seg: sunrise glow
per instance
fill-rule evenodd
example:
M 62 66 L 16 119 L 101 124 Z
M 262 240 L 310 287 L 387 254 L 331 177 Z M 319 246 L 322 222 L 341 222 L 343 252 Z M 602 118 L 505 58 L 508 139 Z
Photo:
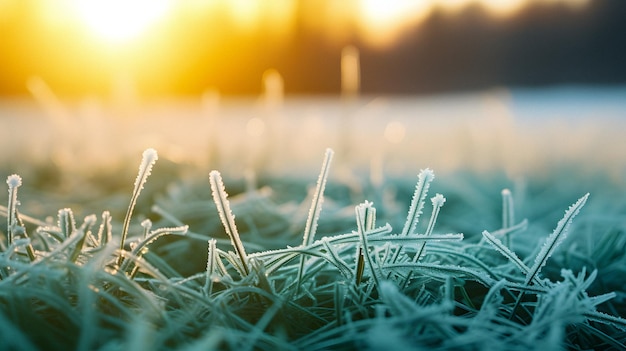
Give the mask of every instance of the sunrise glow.
M 429 66 L 439 64 L 441 57 L 463 51 L 464 30 L 475 25 L 477 32 L 467 34 L 487 43 L 499 43 L 501 36 L 492 31 L 505 28 L 502 38 L 509 36 L 526 41 L 528 18 L 550 21 L 561 13 L 575 20 L 565 23 L 575 33 L 582 28 L 576 21 L 602 12 L 602 6 L 593 4 L 591 0 L 27 0 L 0 0 L 0 24 L 3 73 L 3 88 L 15 92 L 24 91 L 25 82 L 32 76 L 39 77 L 59 94 L 78 95 L 94 92 L 122 101 L 172 92 L 187 95 L 213 86 L 224 92 L 253 93 L 262 88 L 261 75 L 268 69 L 276 69 L 284 80 L 284 91 L 311 91 L 343 88 L 343 96 L 355 96 L 370 89 L 372 71 L 385 64 Z M 341 49 L 354 47 L 353 54 L 343 56 L 346 69 L 332 82 L 323 80 L 311 70 L 323 60 L 325 72 L 338 71 Z M 427 74 L 438 77 L 435 71 L 417 75 L 415 68 L 416 82 L 405 86 L 423 86 Z M 358 52 L 363 53 L 364 81 L 361 89 Z M 476 37 L 481 30 L 489 31 L 489 37 Z M 403 56 L 412 57 L 410 63 L 395 59 Z M 494 54 L 498 60 L 506 55 Z M 453 70 L 442 70 L 444 76 Z
M 75 0 L 74 6 L 80 19 L 86 26 L 90 30 L 99 37 L 110 42 L 122 42 L 134 39 L 146 31 L 156 22 L 167 14 L 171 6 L 171 0 Z
M 386 0 L 361 0 L 359 5 L 358 18 L 360 25 L 360 30 L 371 43 L 379 44 L 388 42 L 398 34 L 406 25 L 414 23 L 420 20 L 427 15 L 432 4 L 427 1 L 399 0 L 388 1 Z
M 260 30 L 270 31 L 274 36 L 283 37 L 291 31 L 296 18 L 297 0 L 192 0 L 178 2 L 171 0 L 68 0 L 73 2 L 74 13 L 92 34 L 109 43 L 123 43 L 134 39 L 149 31 L 155 23 L 167 17 L 175 18 L 173 8 L 180 9 L 199 15 L 224 16 L 240 30 L 254 33 Z M 553 3 L 558 2 L 575 7 L 581 7 L 587 4 L 590 0 L 395 0 L 347 0 L 340 5 L 333 3 L 314 3 L 302 14 L 309 23 L 329 28 L 328 34 L 335 38 L 344 38 L 353 23 L 355 29 L 365 42 L 375 46 L 391 46 L 406 30 L 423 20 L 436 10 L 450 12 L 461 11 L 469 5 L 476 4 L 495 16 L 507 16 L 512 15 L 529 3 Z M 179 27 L 185 23 L 176 23 Z

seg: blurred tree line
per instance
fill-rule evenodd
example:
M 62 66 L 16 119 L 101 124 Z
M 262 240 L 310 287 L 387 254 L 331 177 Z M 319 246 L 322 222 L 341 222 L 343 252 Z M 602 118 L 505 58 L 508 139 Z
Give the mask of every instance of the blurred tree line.
M 166 26 L 143 43 L 114 49 L 95 43 L 71 23 L 50 27 L 42 26 L 39 17 L 32 14 L 34 0 L 26 0 L 11 17 L 0 15 L 0 95 L 27 95 L 26 82 L 31 76 L 41 76 L 58 94 L 67 96 L 108 95 L 117 77 L 130 77 L 140 94 L 150 96 L 199 94 L 209 87 L 215 87 L 224 94 L 257 94 L 262 90 L 261 77 L 267 68 L 275 68 L 284 76 L 286 93 L 299 94 L 334 94 L 340 91 L 339 59 L 342 47 L 351 43 L 361 50 L 362 92 L 375 94 L 398 93 L 431 93 L 489 88 L 495 86 L 538 86 L 558 84 L 626 84 L 626 0 L 593 0 L 583 11 L 558 3 L 531 3 L 514 16 L 505 19 L 494 17 L 478 4 L 474 4 L 457 13 L 435 10 L 426 19 L 407 30 L 394 45 L 382 48 L 368 45 L 357 33 L 342 33 L 339 40 L 332 40 L 313 26 L 303 25 L 306 8 L 300 7 L 291 33 L 278 39 L 266 30 L 243 33 L 233 29 L 232 24 L 219 16 L 186 19 L 186 27 Z

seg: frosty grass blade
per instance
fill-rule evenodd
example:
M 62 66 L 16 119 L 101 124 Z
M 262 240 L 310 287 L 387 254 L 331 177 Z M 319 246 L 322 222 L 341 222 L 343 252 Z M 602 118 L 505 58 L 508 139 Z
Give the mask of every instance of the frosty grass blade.
M 530 269 L 530 271 L 526 278 L 525 284 L 528 285 L 532 281 L 533 281 L 547 261 L 549 257 L 553 254 L 557 246 L 564 240 L 570 225 L 573 219 L 585 204 L 590 194 L 588 193 L 582 197 L 566 211 L 564 217 L 558 222 L 557 226 L 551 235 L 547 238 L 545 243 L 541 250 L 536 257 L 534 264 Z
M 236 225 L 234 216 L 231 210 L 221 175 L 218 171 L 214 170 L 210 174 L 209 178 L 212 191 L 212 195 L 218 211 L 219 216 L 227 234 L 230 238 L 232 244 L 235 249 L 238 256 L 239 256 L 244 273 L 247 276 L 250 272 L 248 266 L 248 261 L 245 249 L 239 235 Z
M 153 166 L 159 158 L 156 150 L 152 148 L 148 148 L 143 152 L 141 164 L 140 163 L 138 174 L 134 184 L 134 189 L 131 198 L 129 206 L 127 210 L 123 224 L 120 242 L 120 250 L 123 250 L 129 227 L 132 214 L 138 198 L 151 172 Z M 120 266 L 124 258 L 120 255 L 117 261 L 117 265 Z
M 13 229 L 17 222 L 17 190 L 22 184 L 22 180 L 20 176 L 16 174 L 14 174 L 7 177 L 7 181 L 9 196 L 7 211 L 7 238 L 8 246 L 11 246 L 13 242 Z
M 414 234 L 423 208 L 430 184 L 434 178 L 434 172 L 428 168 L 420 172 L 418 176 L 418 180 L 408 213 L 406 221 L 401 235 L 405 236 L 410 234 Z
M 332 149 L 328 148 L 326 151 L 325 156 L 320 173 L 318 177 L 316 188 L 313 198 L 304 230 L 302 246 L 310 245 L 313 241 L 317 226 L 318 221 L 322 207 L 323 199 L 323 195 L 327 180 L 331 162 L 334 154 Z M 299 292 L 301 282 L 304 271 L 305 255 L 301 255 L 297 279 L 296 291 Z

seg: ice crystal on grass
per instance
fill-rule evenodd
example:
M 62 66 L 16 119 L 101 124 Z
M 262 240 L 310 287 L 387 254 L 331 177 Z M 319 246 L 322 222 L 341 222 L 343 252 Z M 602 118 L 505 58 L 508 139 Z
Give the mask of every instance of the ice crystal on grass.
M 7 181 L 6 182 L 9 188 L 9 190 L 10 198 L 13 193 L 13 190 L 16 189 L 22 185 L 22 180 L 20 176 L 16 174 L 14 174 L 7 177 Z

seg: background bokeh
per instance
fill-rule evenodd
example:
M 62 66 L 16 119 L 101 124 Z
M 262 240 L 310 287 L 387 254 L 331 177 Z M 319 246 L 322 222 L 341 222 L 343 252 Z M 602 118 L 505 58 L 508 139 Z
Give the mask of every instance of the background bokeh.
M 527 183 L 542 184 L 536 192 L 554 194 L 560 209 L 589 190 L 610 195 L 623 190 L 626 171 L 626 64 L 626 2 L 619 0 L 90 0 L 0 0 L 0 179 L 17 172 L 25 179 L 24 201 L 41 205 L 41 200 L 28 201 L 28 188 L 38 200 L 42 189 L 49 192 L 40 214 L 94 201 L 110 202 L 109 196 L 126 198 L 139 155 L 149 146 L 159 150 L 160 175 L 151 180 L 161 192 L 172 182 L 200 179 L 204 190 L 208 171 L 218 169 L 229 179 L 286 182 L 292 176 L 303 190 L 316 177 L 326 147 L 336 151 L 331 181 L 349 185 L 356 194 L 405 182 L 411 185 L 420 169 L 428 168 L 457 182 L 486 180 L 495 199 L 503 187 L 523 188 Z
M 360 50 L 362 93 L 397 94 L 434 93 L 488 89 L 495 86 L 520 87 L 572 84 L 626 84 L 626 20 L 626 2 L 619 0 L 424 0 L 416 1 L 344 0 L 254 0 L 110 1 L 102 9 L 96 0 L 0 0 L 0 94 L 5 96 L 28 95 L 29 83 L 33 76 L 46 82 L 57 95 L 78 98 L 89 96 L 110 97 L 125 89 L 144 97 L 196 95 L 213 88 L 225 95 L 253 95 L 263 90 L 260 78 L 267 69 L 275 69 L 284 77 L 286 94 L 337 94 L 340 90 L 340 57 L 343 46 L 353 45 Z

